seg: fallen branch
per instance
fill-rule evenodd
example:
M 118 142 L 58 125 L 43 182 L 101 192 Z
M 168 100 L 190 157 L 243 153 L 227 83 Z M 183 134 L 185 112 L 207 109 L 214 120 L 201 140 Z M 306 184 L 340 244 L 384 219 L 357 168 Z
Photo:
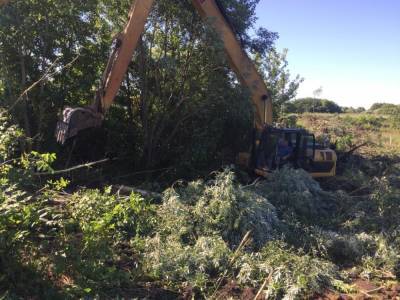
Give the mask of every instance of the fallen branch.
M 254 300 L 262 299 L 260 297 L 262 293 L 267 285 L 271 281 L 273 273 L 274 272 L 270 272 L 269 276 L 267 277 L 266 278 L 262 285 L 258 291 L 255 297 L 254 296 Z
M 216 295 L 224 279 L 227 278 L 228 270 L 232 267 L 239 255 L 242 249 L 247 246 L 250 241 L 251 234 L 251 230 L 244 235 L 244 236 L 236 250 L 233 255 L 229 263 L 228 264 L 228 268 L 226 268 L 223 274 L 216 282 L 214 291 L 211 297 L 211 299 L 216 299 Z
M 380 291 L 386 287 L 382 286 L 374 289 L 373 289 L 365 291 L 363 292 L 366 292 L 368 294 L 375 293 Z
M 169 167 L 167 168 L 163 168 L 151 170 L 145 170 L 131 173 L 119 176 L 116 178 L 124 178 L 133 176 L 138 175 L 144 174 L 153 173 L 161 171 L 165 171 L 173 169 L 173 167 Z
M 365 142 L 361 144 L 354 147 L 348 151 L 339 158 L 339 160 L 342 160 L 346 158 L 352 154 L 353 153 L 360 148 L 365 146 L 371 143 L 367 142 Z
M 369 144 L 369 142 L 365 142 L 361 144 L 354 147 L 347 152 L 346 151 L 346 155 L 349 155 L 356 151 L 356 150 Z
M 88 168 L 101 164 L 111 161 L 111 159 L 110 158 L 106 158 L 98 161 L 84 164 L 76 166 L 66 169 L 62 170 L 58 170 L 50 172 L 40 173 L 36 173 L 33 175 L 40 176 L 47 176 L 58 175 L 68 173 L 72 171 L 79 170 L 79 169 Z
M 148 197 L 156 199 L 160 199 L 162 198 L 162 194 L 145 190 L 127 186 L 121 185 L 116 185 L 112 187 L 112 191 L 115 193 L 119 196 L 120 194 L 128 196 L 133 193 L 137 193 L 144 197 Z
M 255 186 L 261 181 L 263 180 L 259 177 L 257 179 L 250 184 L 249 185 L 241 186 L 241 189 L 244 189 L 249 188 Z
M 366 185 L 359 187 L 356 189 L 348 193 L 350 195 L 352 195 L 363 190 L 371 187 L 370 184 L 368 185 Z
M 15 159 L 10 159 L 5 161 L 1 163 L 0 162 L 0 166 L 2 166 L 6 165 L 10 163 L 13 163 L 17 161 L 21 160 L 21 158 L 13 158 Z

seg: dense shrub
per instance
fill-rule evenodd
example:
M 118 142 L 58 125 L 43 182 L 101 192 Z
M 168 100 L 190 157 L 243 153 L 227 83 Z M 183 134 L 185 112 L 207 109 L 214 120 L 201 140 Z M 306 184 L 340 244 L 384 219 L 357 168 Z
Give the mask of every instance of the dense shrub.
M 369 111 L 374 113 L 381 114 L 391 115 L 395 115 L 400 113 L 400 105 L 398 105 L 387 103 L 375 103 L 370 107 Z

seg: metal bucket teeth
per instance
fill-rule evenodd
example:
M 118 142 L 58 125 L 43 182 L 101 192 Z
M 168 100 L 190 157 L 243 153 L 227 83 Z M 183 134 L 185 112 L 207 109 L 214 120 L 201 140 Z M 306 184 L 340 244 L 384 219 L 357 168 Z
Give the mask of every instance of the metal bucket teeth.
M 77 135 L 81 131 L 90 128 L 97 127 L 101 126 L 104 116 L 100 113 L 95 111 L 89 107 L 82 107 L 74 108 L 66 107 L 63 112 L 62 119 L 59 120 L 57 124 L 55 135 L 57 142 L 63 145 L 67 140 Z
M 58 143 L 63 144 L 65 143 L 68 129 L 68 123 L 62 122 L 64 121 L 60 121 L 57 123 L 56 132 L 56 138 Z

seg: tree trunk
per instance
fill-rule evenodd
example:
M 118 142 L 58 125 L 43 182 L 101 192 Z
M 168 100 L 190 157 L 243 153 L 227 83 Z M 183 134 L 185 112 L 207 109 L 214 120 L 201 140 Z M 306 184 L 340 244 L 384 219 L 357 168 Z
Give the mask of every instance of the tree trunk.
M 27 94 L 24 94 L 22 98 L 21 111 L 24 125 L 25 135 L 28 137 L 32 137 L 32 135 L 29 117 L 28 112 L 28 103 L 29 99 Z M 20 57 L 21 78 L 21 91 L 24 91 L 26 87 L 26 69 L 25 60 L 24 56 L 21 51 L 19 55 Z M 28 147 L 27 151 L 31 150 L 31 143 L 28 143 L 27 147 Z

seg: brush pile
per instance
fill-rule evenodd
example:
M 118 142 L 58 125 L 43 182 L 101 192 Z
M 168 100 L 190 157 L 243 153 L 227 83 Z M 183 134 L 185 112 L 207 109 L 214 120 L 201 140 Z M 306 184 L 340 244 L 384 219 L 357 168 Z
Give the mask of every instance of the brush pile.
M 267 180 L 244 186 L 236 179 L 235 172 L 228 169 L 212 175 L 210 179 L 188 182 L 180 181 L 164 191 L 156 203 L 135 193 L 123 197 L 108 186 L 97 189 L 80 188 L 73 193 L 65 193 L 69 180 L 37 178 L 37 171 L 51 172 L 54 155 L 46 153 L 18 153 L 16 141 L 24 142 L 23 133 L 6 118 L 2 118 L 0 129 L 1 148 L 0 199 L 0 292 L 6 299 L 39 295 L 45 298 L 109 297 L 146 297 L 158 291 L 153 298 L 167 297 L 212 297 L 254 298 L 258 294 L 270 299 L 301 299 L 323 294 L 327 291 L 338 293 L 357 294 L 360 289 L 352 284 L 361 280 L 386 288 L 378 290 L 387 295 L 395 293 L 400 274 L 400 168 L 395 155 L 368 159 L 353 154 L 342 166 L 346 171 L 335 178 L 317 182 L 305 171 L 286 168 L 277 171 Z

